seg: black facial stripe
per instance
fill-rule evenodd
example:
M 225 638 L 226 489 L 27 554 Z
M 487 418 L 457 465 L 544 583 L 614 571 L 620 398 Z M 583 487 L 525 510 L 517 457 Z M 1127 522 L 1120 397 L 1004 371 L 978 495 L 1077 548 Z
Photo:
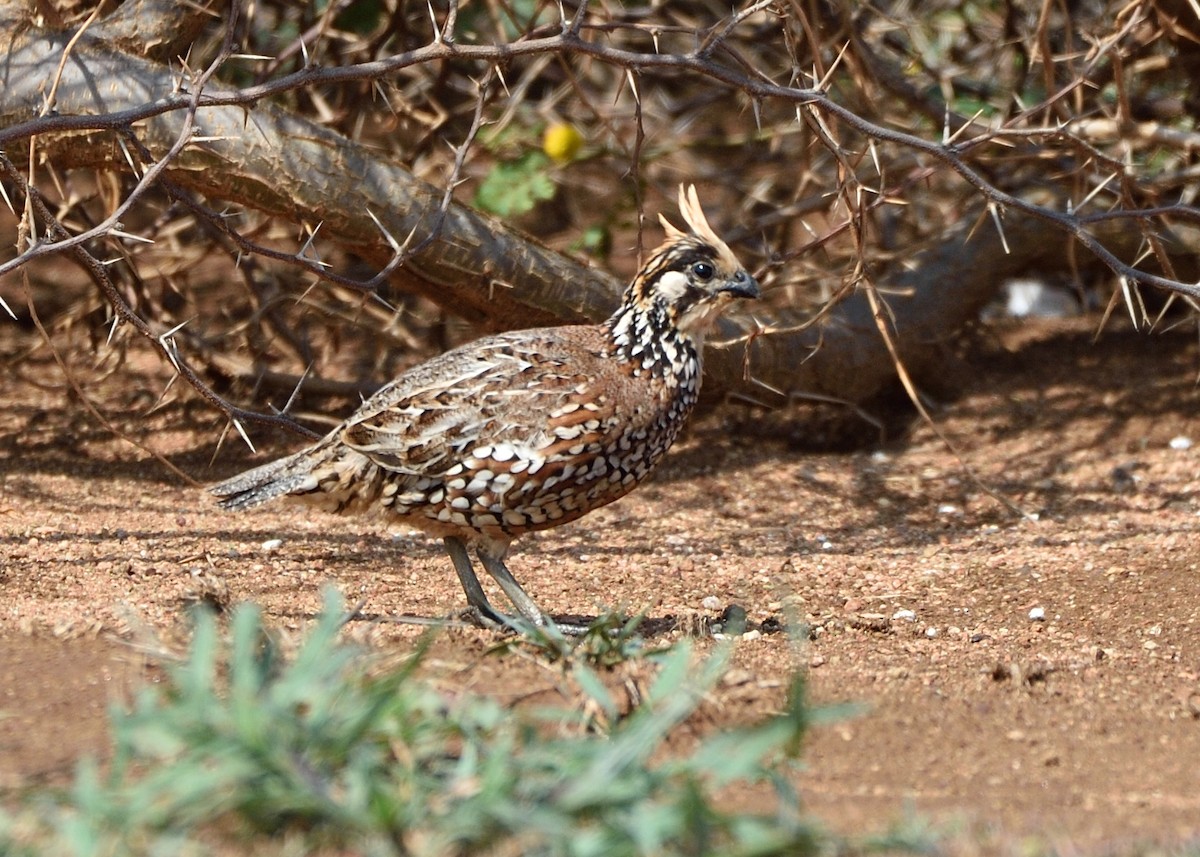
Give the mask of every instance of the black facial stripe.
M 706 262 L 716 268 L 716 250 L 706 243 L 694 241 L 672 247 L 669 251 L 651 263 L 647 276 L 643 282 L 643 293 L 653 290 L 658 281 L 668 272 L 677 272 L 689 275 L 686 291 L 693 301 L 703 296 L 704 291 L 691 282 L 691 267 L 699 262 Z
M 706 244 L 699 244 L 682 248 L 680 253 L 675 254 L 667 261 L 666 269 L 676 271 L 687 271 L 694 264 L 698 262 L 707 262 L 715 265 L 715 260 L 718 252 L 712 247 Z

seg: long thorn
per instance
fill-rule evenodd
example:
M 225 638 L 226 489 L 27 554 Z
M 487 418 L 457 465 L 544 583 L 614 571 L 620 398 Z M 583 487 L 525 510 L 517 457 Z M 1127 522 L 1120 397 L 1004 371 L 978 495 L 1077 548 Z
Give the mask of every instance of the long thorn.
M 999 207 L 993 202 L 989 202 L 988 208 L 1001 240 L 1006 255 L 1010 255 L 1011 253 L 1002 224 L 999 211 Z
M 256 452 L 256 449 L 245 431 L 240 421 L 235 418 L 232 420 L 234 427 L 252 452 Z

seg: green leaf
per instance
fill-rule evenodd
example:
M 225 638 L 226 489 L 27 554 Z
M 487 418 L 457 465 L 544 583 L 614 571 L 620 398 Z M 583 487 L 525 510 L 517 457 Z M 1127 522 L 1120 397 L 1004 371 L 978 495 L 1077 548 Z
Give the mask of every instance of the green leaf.
M 475 199 L 476 205 L 489 213 L 503 217 L 517 216 L 529 212 L 539 202 L 551 199 L 557 188 L 548 173 L 549 158 L 541 151 L 531 151 L 515 161 L 497 163 L 478 188 Z

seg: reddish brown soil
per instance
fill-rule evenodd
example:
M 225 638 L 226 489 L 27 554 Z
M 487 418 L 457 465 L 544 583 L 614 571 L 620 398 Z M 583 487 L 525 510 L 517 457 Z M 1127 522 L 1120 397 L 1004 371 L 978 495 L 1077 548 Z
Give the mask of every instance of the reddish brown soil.
M 770 418 L 783 436 L 765 437 L 758 417 L 730 410 L 702 419 L 651 482 L 628 498 L 577 523 L 520 541 L 510 564 L 539 602 L 555 612 L 593 612 L 602 605 L 648 608 L 652 616 L 716 613 L 712 605 L 743 604 L 753 621 L 794 614 L 812 627 L 812 639 L 795 645 L 782 633 L 741 641 L 736 671 L 714 695 L 714 724 L 754 721 L 780 705 L 783 683 L 797 662 L 808 670 L 816 701 L 861 701 L 865 714 L 813 732 L 800 784 L 813 813 L 834 830 L 876 832 L 910 814 L 966 827 L 965 839 L 1011 852 L 1027 839 L 1097 853 L 1140 842 L 1167 844 L 1200 838 L 1200 398 L 1196 333 L 1108 333 L 1093 345 L 1091 322 L 1038 329 L 1003 350 L 971 358 L 965 395 L 936 413 L 961 462 L 927 425 L 881 450 L 834 455 L 803 451 L 806 424 Z M 235 516 L 96 423 L 47 360 L 5 369 L 0 426 L 0 789 L 63 779 L 79 754 L 103 751 L 105 708 L 148 674 L 132 641 L 176 633 L 188 594 L 206 591 L 259 602 L 279 628 L 302 628 L 319 606 L 322 585 L 333 583 L 370 618 L 403 612 L 437 617 L 460 607 L 461 591 L 438 545 L 374 520 L 335 520 L 282 504 Z M 164 380 L 124 371 L 86 390 L 115 422 L 204 483 L 231 474 L 252 459 L 229 443 L 209 468 L 217 432 L 211 411 L 175 404 L 144 418 Z M 552 670 L 530 669 L 528 659 L 485 655 L 493 634 L 454 630 L 444 635 L 429 668 L 445 680 L 514 699 L 559 687 Z M 365 619 L 349 632 L 383 649 L 403 650 L 421 629 Z M 281 454 L 293 441 L 259 437 L 264 454 Z M 1038 517 L 1022 519 L 989 491 Z M 1172 448 L 1176 437 L 1196 440 L 1193 448 Z

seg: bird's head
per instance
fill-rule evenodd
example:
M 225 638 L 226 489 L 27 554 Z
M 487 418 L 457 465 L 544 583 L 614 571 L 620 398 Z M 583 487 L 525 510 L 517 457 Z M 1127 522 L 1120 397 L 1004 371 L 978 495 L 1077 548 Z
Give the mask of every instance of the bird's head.
M 685 336 L 700 340 L 724 307 L 735 298 L 758 298 L 760 289 L 754 277 L 746 271 L 728 246 L 711 228 L 703 212 L 694 186 L 680 187 L 679 208 L 687 229 L 682 231 L 660 214 L 660 220 L 666 231 L 666 241 L 653 252 L 649 260 L 630 285 L 624 302 L 652 315 L 664 315 L 667 322 Z

